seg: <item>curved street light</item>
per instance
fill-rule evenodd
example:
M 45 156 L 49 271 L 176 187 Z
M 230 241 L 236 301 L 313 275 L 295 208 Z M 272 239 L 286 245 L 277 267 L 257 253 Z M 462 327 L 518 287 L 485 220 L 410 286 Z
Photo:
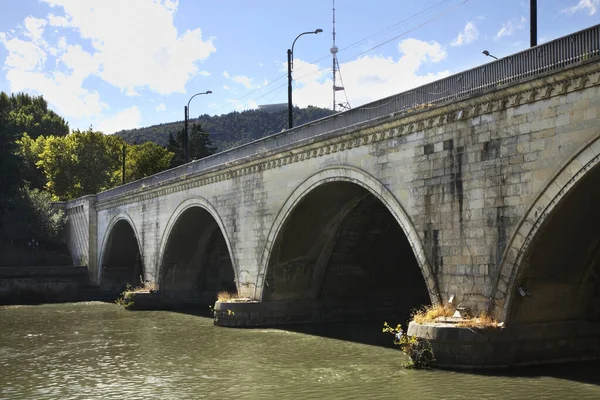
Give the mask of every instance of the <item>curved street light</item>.
M 290 130 L 293 126 L 292 103 L 292 79 L 293 57 L 293 51 L 295 43 L 298 39 L 300 37 L 307 34 L 317 34 L 324 31 L 321 29 L 317 29 L 314 31 L 310 31 L 304 32 L 298 35 L 293 42 L 291 49 L 287 49 L 288 73 L 288 127 Z
M 498 58 L 495 56 L 491 54 L 490 54 L 488 50 L 483 50 L 482 53 L 483 54 L 486 56 L 493 58 L 497 60 Z
M 194 94 L 189 100 L 187 106 L 184 106 L 184 117 L 185 125 L 184 123 L 185 129 L 183 140 L 184 162 L 185 163 L 189 162 L 188 161 L 188 129 L 189 111 L 189 107 L 191 100 L 195 97 L 199 95 L 211 94 L 213 92 L 209 90 L 207 91 Z

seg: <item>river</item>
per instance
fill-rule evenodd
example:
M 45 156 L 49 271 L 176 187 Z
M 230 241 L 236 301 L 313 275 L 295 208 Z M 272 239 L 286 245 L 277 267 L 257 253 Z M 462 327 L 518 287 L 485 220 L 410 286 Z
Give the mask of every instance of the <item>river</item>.
M 215 327 L 208 316 L 162 311 L 127 311 L 116 305 L 103 303 L 69 303 L 32 306 L 0 306 L 0 399 L 214 399 L 527 399 L 600 399 L 600 363 L 590 363 L 521 369 L 508 372 L 469 373 L 437 370 L 406 370 L 400 366 L 405 357 L 396 349 L 387 345 L 392 339 L 381 332 L 381 326 L 349 324 L 291 329 L 234 329 Z

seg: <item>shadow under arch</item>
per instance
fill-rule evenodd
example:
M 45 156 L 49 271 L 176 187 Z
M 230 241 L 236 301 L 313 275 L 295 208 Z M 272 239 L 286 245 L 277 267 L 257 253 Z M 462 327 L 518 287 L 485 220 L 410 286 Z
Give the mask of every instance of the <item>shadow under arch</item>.
M 159 291 L 163 296 L 178 299 L 181 304 L 214 303 L 218 291 L 237 292 L 237 269 L 230 241 L 224 225 L 215 208 L 205 199 L 201 197 L 193 197 L 185 200 L 175 209 L 168 221 L 163 233 L 159 250 L 159 259 L 156 278 L 159 285 Z
M 595 289 L 586 286 L 593 285 L 594 271 L 600 274 L 600 227 L 600 189 L 600 136 L 591 140 L 566 161 L 537 197 L 519 224 L 504 253 L 494 295 L 493 316 L 508 323 L 535 322 L 581 318 L 582 308 L 574 309 L 575 305 L 581 306 L 583 291 Z M 542 298 L 546 299 L 546 306 L 537 303 Z M 559 309 L 550 310 L 549 304 L 555 304 Z M 524 316 L 526 310 L 537 315 Z M 581 292 L 575 293 L 577 284 Z M 572 307 L 569 313 L 564 307 Z M 520 286 L 523 293 L 519 293 Z
M 101 288 L 105 291 L 119 293 L 129 284 L 133 286 L 139 286 L 143 282 L 145 269 L 142 248 L 137 229 L 134 222 L 128 214 L 120 212 L 111 219 L 106 230 L 103 238 L 99 260 L 99 266 L 97 280 Z
M 432 300 L 436 304 L 440 299 L 435 279 L 428 264 L 423 247 L 408 217 L 392 193 L 373 177 L 355 167 L 335 166 L 323 170 L 313 175 L 300 184 L 289 197 L 275 219 L 267 238 L 257 285 L 260 291 L 257 295 L 262 301 L 321 301 L 331 293 L 336 292 L 341 295 L 344 283 L 336 284 L 336 280 L 352 282 L 349 287 L 357 287 L 363 273 L 366 280 L 373 280 L 379 262 L 386 265 L 403 262 L 415 264 L 402 272 L 405 278 L 413 280 L 416 287 L 422 284 L 421 303 L 411 305 L 417 307 Z M 273 287 L 295 274 L 291 281 L 295 283 L 276 293 Z M 379 270 L 381 274 L 395 280 L 403 280 L 402 275 L 389 275 L 389 267 L 387 271 Z M 368 287 L 386 286 L 392 282 L 380 281 Z M 350 297 L 361 297 L 344 293 L 347 302 Z M 278 283 L 273 284 L 275 274 L 279 274 Z M 357 264 L 359 257 L 361 266 Z

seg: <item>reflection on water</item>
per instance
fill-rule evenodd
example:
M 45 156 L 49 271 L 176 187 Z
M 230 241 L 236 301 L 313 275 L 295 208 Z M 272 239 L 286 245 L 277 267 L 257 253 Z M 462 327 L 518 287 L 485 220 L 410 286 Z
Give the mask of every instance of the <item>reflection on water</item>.
M 200 398 L 289 399 L 463 399 L 467 398 L 498 399 L 544 398 L 553 399 L 600 399 L 600 363 L 592 363 L 524 369 L 508 372 L 464 373 L 438 370 L 418 371 L 404 370 L 400 366 L 404 356 L 396 349 L 389 347 L 389 338 L 381 333 L 381 326 L 339 325 L 328 327 L 294 327 L 290 329 L 232 329 L 215 327 L 208 317 L 171 312 L 129 312 L 113 304 L 93 303 L 0 307 L 0 399 L 196 399 Z

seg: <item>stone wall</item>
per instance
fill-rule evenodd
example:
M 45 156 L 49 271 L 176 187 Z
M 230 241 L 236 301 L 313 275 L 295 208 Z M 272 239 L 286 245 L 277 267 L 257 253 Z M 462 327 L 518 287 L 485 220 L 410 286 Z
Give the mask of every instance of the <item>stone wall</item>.
M 73 265 L 84 265 L 89 267 L 90 282 L 95 284 L 97 247 L 96 240 L 96 211 L 94 207 L 95 200 L 95 196 L 87 196 L 64 203 L 64 208 L 67 219 L 65 237 L 73 261 Z
M 563 321 L 559 322 L 532 324 L 517 324 L 502 328 L 484 329 L 461 328 L 450 324 L 428 324 L 422 325 L 412 322 L 409 326 L 407 334 L 428 340 L 431 344 L 436 360 L 436 366 L 444 368 L 490 368 L 519 366 L 600 359 L 600 322 L 592 323 L 585 321 Z
M 590 60 L 580 65 L 481 93 L 464 100 L 399 115 L 391 115 L 351 126 L 270 152 L 266 152 L 218 166 L 200 175 L 189 176 L 112 197 L 103 196 L 98 202 L 97 249 L 99 263 L 110 230 L 118 219 L 127 219 L 136 233 L 141 249 L 146 280 L 157 281 L 165 247 L 174 224 L 187 208 L 197 206 L 209 211 L 223 234 L 232 262 L 239 294 L 258 300 L 262 299 L 267 266 L 282 226 L 302 199 L 317 187 L 335 181 L 349 182 L 361 186 L 383 203 L 405 234 L 418 262 L 432 301 L 446 300 L 451 296 L 474 310 L 494 310 L 499 318 L 504 318 L 506 298 L 514 288 L 514 278 L 501 272 L 512 251 L 524 243 L 517 235 L 523 227 L 525 216 L 538 199 L 543 198 L 556 178 L 579 150 L 588 147 L 593 151 L 600 126 L 599 65 L 597 60 Z
M 27 304 L 47 302 L 74 301 L 78 299 L 81 291 L 88 285 L 88 274 L 87 267 L 75 266 L 67 266 L 65 267 L 14 267 L 0 268 L 0 304 Z

